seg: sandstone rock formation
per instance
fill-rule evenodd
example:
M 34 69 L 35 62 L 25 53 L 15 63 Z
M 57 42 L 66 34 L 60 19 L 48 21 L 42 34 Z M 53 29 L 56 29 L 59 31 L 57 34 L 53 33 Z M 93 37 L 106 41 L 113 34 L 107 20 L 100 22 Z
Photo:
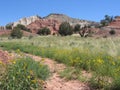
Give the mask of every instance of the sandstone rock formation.
M 37 16 L 31 16 L 26 18 L 22 18 L 18 21 L 13 23 L 13 27 L 14 27 L 18 24 L 21 24 L 26 26 L 35 21 L 40 19 L 42 17 L 40 17 L 36 15 Z
M 91 24 L 90 23 L 90 22 L 86 20 L 82 20 L 74 18 L 72 18 L 66 15 L 62 14 L 57 14 L 51 13 L 53 14 L 49 14 L 49 15 L 43 18 L 47 19 L 51 19 L 58 20 L 60 22 L 69 22 L 71 24 L 69 25 L 75 26 L 76 24 L 80 24 L 82 26 Z
M 35 20 L 37 21 L 33 22 L 26 27 L 31 30 L 32 33 L 37 33 L 38 32 L 38 28 L 39 29 L 46 27 L 50 29 L 51 30 L 51 34 L 56 33 L 57 33 L 58 30 L 61 23 L 61 22 L 58 21 L 53 19 L 41 19 L 39 20 Z
M 63 14 L 49 14 L 49 15 L 40 19 L 35 21 L 28 25 L 27 24 L 27 28 L 28 28 L 34 33 L 38 32 L 38 29 L 40 29 L 44 27 L 47 27 L 51 30 L 52 34 L 55 33 L 57 33 L 60 25 L 62 22 L 69 22 L 72 27 L 73 25 L 73 28 L 76 24 L 80 24 L 82 27 L 86 25 L 90 25 L 94 23 L 95 22 L 91 22 L 89 21 L 83 20 L 72 18 Z
M 109 24 L 109 25 L 101 28 L 97 28 L 99 29 L 95 34 L 96 36 L 101 37 L 107 37 L 114 36 L 112 37 L 119 36 L 120 36 L 120 16 L 119 16 L 115 17 L 115 19 L 110 23 Z M 113 35 L 110 34 L 110 31 L 113 30 L 115 31 L 115 34 Z
M 97 23 L 95 23 L 90 21 L 77 19 L 69 17 L 69 16 L 62 14 L 57 14 L 51 13 L 53 14 L 49 14 L 48 16 L 42 18 L 36 15 L 37 16 L 26 17 L 28 18 L 23 18 L 16 22 L 14 22 L 12 27 L 14 27 L 18 24 L 20 24 L 24 25 L 29 29 L 30 29 L 32 33 L 37 33 L 38 31 L 38 29 L 40 29 L 44 27 L 46 27 L 50 29 L 52 33 L 50 34 L 57 33 L 59 28 L 59 27 L 62 22 L 69 22 L 72 27 L 73 25 L 73 28 L 76 24 L 80 24 L 81 26 L 82 27 L 86 25 L 92 25 Z
M 5 30 L 7 28 L 4 26 L 0 26 L 0 30 Z
M 113 29 L 120 30 L 120 16 L 118 16 L 106 27 Z

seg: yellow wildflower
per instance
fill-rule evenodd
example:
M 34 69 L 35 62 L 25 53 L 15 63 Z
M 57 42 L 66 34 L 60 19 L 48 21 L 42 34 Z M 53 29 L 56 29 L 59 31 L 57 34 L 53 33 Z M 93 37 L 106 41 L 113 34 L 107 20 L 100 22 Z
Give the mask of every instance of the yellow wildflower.
M 0 59 L 0 64 L 4 64 L 3 63 Z
M 27 65 L 28 64 L 24 63 L 24 67 L 22 68 L 26 69 Z
M 13 60 L 13 64 L 16 64 L 15 60 L 14 62 Z
M 31 75 L 33 75 L 33 71 L 31 70 L 29 71 Z
M 41 61 L 44 61 L 46 59 L 42 58 Z
M 17 53 L 20 53 L 20 49 L 17 49 Z
M 112 65 L 115 65 L 115 62 L 113 60 Z
M 30 81 L 33 83 L 36 83 L 38 81 L 35 79 Z
M 17 62 L 14 60 L 9 60 L 9 62 L 15 64 Z
M 30 79 L 30 76 L 27 76 L 28 79 Z
M 96 61 L 100 64 L 103 64 L 105 62 L 101 59 L 99 59 Z

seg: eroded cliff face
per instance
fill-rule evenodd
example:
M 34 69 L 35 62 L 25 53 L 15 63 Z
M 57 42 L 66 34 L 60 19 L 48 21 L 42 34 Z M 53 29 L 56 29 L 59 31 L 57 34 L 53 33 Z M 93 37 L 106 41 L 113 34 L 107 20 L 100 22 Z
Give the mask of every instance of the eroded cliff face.
M 70 23 L 70 24 L 73 28 L 76 24 L 80 24 L 81 26 L 82 27 L 86 25 L 91 25 L 92 22 L 85 20 L 83 20 L 72 18 L 66 15 L 62 14 L 49 14 L 48 16 L 41 18 L 40 19 L 35 21 L 28 25 L 27 24 L 27 28 L 28 28 L 34 33 L 38 32 L 38 28 L 39 29 L 46 27 L 50 29 L 51 30 L 51 34 L 56 33 L 58 32 L 60 24 L 63 22 L 67 22 Z
M 40 17 L 36 15 L 37 16 L 31 16 L 26 18 L 22 18 L 18 21 L 13 23 L 13 27 L 14 27 L 18 24 L 22 24 L 22 25 L 26 26 L 37 20 L 41 19 L 41 17 Z
M 26 27 L 30 29 L 32 33 L 37 33 L 39 29 L 41 29 L 45 27 L 49 28 L 51 30 L 51 34 L 56 33 L 58 32 L 60 24 L 62 23 L 58 21 L 53 19 L 41 19 L 39 20 L 35 20 L 37 21 L 33 22 Z
M 0 26 L 0 30 L 6 30 L 6 27 L 4 26 Z
M 120 16 L 118 16 L 106 27 L 113 29 L 115 29 L 120 30 Z
M 51 14 L 50 14 L 47 16 L 42 18 L 36 15 L 37 16 L 26 17 L 28 18 L 23 18 L 16 22 L 14 22 L 12 27 L 14 27 L 18 24 L 21 24 L 25 26 L 29 29 L 30 29 L 32 33 L 37 33 L 38 32 L 38 28 L 39 29 L 46 27 L 50 29 L 51 30 L 51 34 L 56 33 L 58 32 L 60 24 L 63 22 L 67 22 L 70 23 L 70 24 L 73 28 L 76 24 L 80 24 L 82 28 L 83 27 L 86 25 L 90 25 L 94 23 L 93 22 L 85 20 L 78 19 L 69 17 L 69 16 L 63 14 L 59 14 L 53 13 Z
M 64 22 L 68 22 L 71 24 L 69 25 L 75 26 L 76 24 L 80 24 L 82 26 L 91 24 L 91 22 L 86 20 L 82 20 L 74 18 L 69 17 L 69 16 L 63 14 L 59 14 L 51 13 L 53 14 L 49 14 L 48 16 L 42 18 L 36 15 L 37 16 L 26 17 L 28 18 L 23 18 L 18 21 L 13 23 L 13 27 L 17 25 L 17 24 L 21 24 L 26 26 L 32 23 L 37 20 L 42 20 L 40 19 L 47 20 L 48 18 L 48 22 L 50 20 L 55 20 L 60 22 L 60 23 Z
M 71 24 L 69 25 L 75 26 L 76 24 L 80 24 L 83 28 L 84 25 L 88 25 L 92 22 L 86 20 L 82 20 L 74 18 L 72 18 L 66 15 L 62 14 L 58 14 L 52 13 L 53 14 L 49 14 L 49 15 L 43 18 L 48 19 L 52 19 L 56 20 L 60 22 L 69 22 Z

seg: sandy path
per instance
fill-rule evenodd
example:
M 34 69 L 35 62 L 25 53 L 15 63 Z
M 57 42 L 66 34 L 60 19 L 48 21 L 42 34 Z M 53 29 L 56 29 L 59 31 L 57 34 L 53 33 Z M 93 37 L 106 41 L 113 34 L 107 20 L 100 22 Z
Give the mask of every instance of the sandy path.
M 47 58 L 43 59 L 41 57 L 32 55 L 27 55 L 29 56 L 33 58 L 33 59 L 37 61 L 42 61 L 46 66 L 47 64 L 52 74 L 50 78 L 44 83 L 46 83 L 44 87 L 45 90 L 90 90 L 90 88 L 86 85 L 85 84 L 80 82 L 76 80 L 74 80 L 66 81 L 65 79 L 61 78 L 60 77 L 58 73 L 59 71 L 60 73 L 60 71 L 65 69 L 65 65 L 64 64 L 60 64 L 56 62 L 53 60 Z
M 11 61 L 13 58 L 14 57 L 10 55 L 12 54 L 10 54 L 6 51 L 4 51 L 0 49 L 0 61 L 4 63 L 8 63 L 10 59 Z

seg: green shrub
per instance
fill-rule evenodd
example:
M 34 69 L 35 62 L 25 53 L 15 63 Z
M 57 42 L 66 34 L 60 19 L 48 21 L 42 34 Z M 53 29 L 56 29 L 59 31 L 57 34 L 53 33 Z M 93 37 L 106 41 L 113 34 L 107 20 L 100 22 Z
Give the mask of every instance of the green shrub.
M 37 90 L 35 89 L 40 90 L 42 90 L 44 81 L 49 75 L 49 71 L 48 68 L 40 63 L 36 62 L 30 58 L 26 57 L 27 58 L 23 58 L 16 60 L 11 60 L 10 64 L 6 65 L 5 69 L 6 67 L 6 70 L 5 71 L 0 78 L 0 90 Z
M 81 26 L 78 24 L 76 24 L 74 28 L 74 32 L 76 33 L 80 31 Z
M 33 35 L 29 35 L 28 39 L 32 39 L 33 37 Z
M 116 34 L 115 29 L 114 31 L 113 29 L 108 32 L 112 35 Z
M 65 36 L 74 34 L 73 33 L 73 32 L 72 28 L 68 22 L 64 22 L 60 25 L 59 30 L 60 31 L 58 31 L 60 35 Z
M 30 29 L 29 29 L 23 25 L 22 24 L 18 24 L 16 27 L 22 30 L 30 32 Z
M 11 32 L 11 37 L 14 38 L 22 38 L 23 34 L 23 33 L 20 28 L 14 27 L 12 31 Z
M 114 19 L 114 17 L 113 16 L 105 15 L 105 18 L 104 19 L 100 21 L 102 27 L 110 25 L 108 24 L 111 23 Z
M 12 25 L 14 24 L 10 23 L 5 26 L 7 30 L 8 29 L 12 29 Z
M 45 27 L 43 28 L 38 30 L 37 34 L 42 35 L 47 35 L 51 34 L 51 32 L 49 28 Z

